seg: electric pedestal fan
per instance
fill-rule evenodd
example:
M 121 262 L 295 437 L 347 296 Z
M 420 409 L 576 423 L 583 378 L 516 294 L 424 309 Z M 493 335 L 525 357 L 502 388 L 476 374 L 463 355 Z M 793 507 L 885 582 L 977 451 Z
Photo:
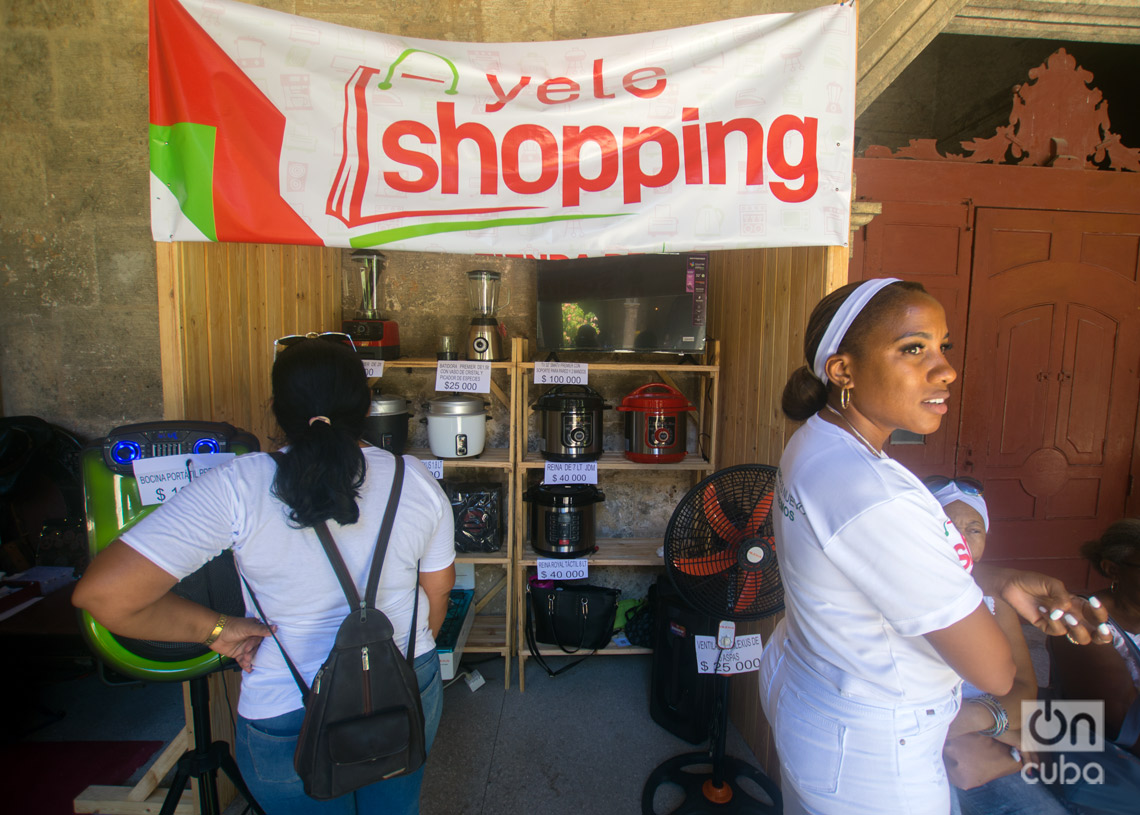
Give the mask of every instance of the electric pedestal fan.
M 740 465 L 720 470 L 699 483 L 685 495 L 672 514 L 664 537 L 664 559 L 667 573 L 682 597 L 698 611 L 734 623 L 762 619 L 783 610 L 783 594 L 773 540 L 772 509 L 776 468 L 762 465 Z M 701 815 L 705 813 L 782 813 L 782 799 L 778 788 L 767 776 L 749 764 L 725 754 L 728 676 L 718 675 L 714 679 L 714 704 L 708 751 L 675 756 L 657 767 L 648 777 L 642 793 L 642 815 L 656 815 L 653 798 L 663 785 L 675 785 L 684 793 L 684 800 L 669 811 L 669 815 Z M 750 787 L 761 789 L 771 801 L 755 797 Z

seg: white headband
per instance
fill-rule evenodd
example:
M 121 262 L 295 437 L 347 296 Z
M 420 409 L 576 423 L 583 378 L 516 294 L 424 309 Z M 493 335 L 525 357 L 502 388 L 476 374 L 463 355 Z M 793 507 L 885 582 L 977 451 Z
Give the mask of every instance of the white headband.
M 938 490 L 933 492 L 934 497 L 939 501 L 940 505 L 944 507 L 956 501 L 962 501 L 977 511 L 983 520 L 985 530 L 988 532 L 989 521 L 986 503 L 983 496 L 969 495 L 961 491 L 957 484 L 952 481 L 945 486 Z
M 901 281 L 896 278 L 879 278 L 866 281 L 853 291 L 840 306 L 830 322 L 818 347 L 813 363 L 813 370 L 817 377 L 825 384 L 829 381 L 826 371 L 826 363 L 829 357 L 836 354 L 841 343 L 854 320 L 876 294 L 886 286 Z

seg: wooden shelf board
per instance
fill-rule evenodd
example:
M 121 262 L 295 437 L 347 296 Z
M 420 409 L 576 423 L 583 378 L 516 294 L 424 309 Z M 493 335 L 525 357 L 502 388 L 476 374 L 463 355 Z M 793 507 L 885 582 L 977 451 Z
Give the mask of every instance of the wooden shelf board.
M 662 544 L 662 539 L 646 538 L 605 538 L 596 540 L 598 551 L 586 557 L 591 566 L 664 566 L 663 558 L 657 556 L 656 551 Z M 520 566 L 536 566 L 538 558 L 547 556 L 540 555 L 526 542 L 526 547 L 520 556 Z
M 497 552 L 476 552 L 472 553 L 456 552 L 455 563 L 472 563 L 478 565 L 498 565 L 505 566 L 509 565 L 510 560 L 504 549 Z
M 441 459 L 433 454 L 430 449 L 423 448 L 405 449 L 406 454 L 422 460 L 442 460 L 445 469 L 450 467 L 465 468 L 489 468 L 512 469 L 509 448 L 485 448 L 484 452 L 477 457 L 457 459 Z
M 618 646 L 611 641 L 606 647 L 596 652 L 596 656 L 625 655 L 645 655 L 654 653 L 651 648 L 632 646 Z M 584 656 L 588 651 L 575 654 L 568 654 L 555 646 L 550 647 L 539 647 L 539 653 L 543 656 L 561 656 L 565 657 Z M 523 649 L 519 655 L 520 660 L 532 658 L 529 649 Z
M 401 358 L 394 360 L 385 360 L 384 363 L 385 370 L 399 368 L 409 368 L 432 369 L 437 368 L 438 360 L 423 358 Z M 492 370 L 502 370 L 509 369 L 516 364 L 510 360 L 491 362 Z M 455 360 L 458 361 L 467 361 L 465 360 Z
M 587 363 L 589 372 L 619 373 L 632 372 L 659 371 L 674 373 L 712 373 L 719 372 L 719 366 L 698 364 L 678 364 L 674 363 L 666 364 L 642 363 L 631 364 L 613 363 Z M 518 364 L 521 370 L 534 370 L 535 362 L 523 362 Z
M 628 460 L 622 452 L 614 451 L 605 451 L 597 463 L 599 470 L 613 469 L 618 470 L 631 470 L 640 469 L 648 471 L 678 471 L 711 470 L 712 468 L 708 460 L 696 453 L 687 453 L 685 459 L 676 463 L 639 463 Z M 527 451 L 524 458 L 519 463 L 520 469 L 544 469 L 546 462 L 538 451 Z
M 504 615 L 476 615 L 469 633 L 467 641 L 464 647 L 464 652 L 485 653 L 503 653 L 509 650 L 505 644 L 507 640 L 507 627 Z

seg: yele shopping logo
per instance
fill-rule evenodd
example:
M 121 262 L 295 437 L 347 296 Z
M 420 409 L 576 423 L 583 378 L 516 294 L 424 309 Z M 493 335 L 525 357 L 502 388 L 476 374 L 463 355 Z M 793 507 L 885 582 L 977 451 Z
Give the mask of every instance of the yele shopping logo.
M 1064 784 L 1084 783 L 1104 784 L 1104 770 L 1100 763 L 1088 760 L 1087 753 L 1104 753 L 1104 700 L 1031 700 L 1022 702 L 1021 751 L 1028 756 L 1040 756 L 1040 760 L 1028 760 L 1023 764 L 1021 775 L 1027 783 Z

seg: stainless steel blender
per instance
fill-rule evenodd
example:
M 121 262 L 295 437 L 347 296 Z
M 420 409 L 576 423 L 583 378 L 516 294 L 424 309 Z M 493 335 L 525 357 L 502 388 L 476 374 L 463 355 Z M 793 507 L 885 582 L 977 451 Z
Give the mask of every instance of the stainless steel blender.
M 469 300 L 473 313 L 469 330 L 467 346 L 467 360 L 494 361 L 504 359 L 503 350 L 505 331 L 496 318 L 497 311 L 509 304 L 509 291 L 506 302 L 499 303 L 501 280 L 501 272 L 487 270 L 475 270 L 467 272 Z

